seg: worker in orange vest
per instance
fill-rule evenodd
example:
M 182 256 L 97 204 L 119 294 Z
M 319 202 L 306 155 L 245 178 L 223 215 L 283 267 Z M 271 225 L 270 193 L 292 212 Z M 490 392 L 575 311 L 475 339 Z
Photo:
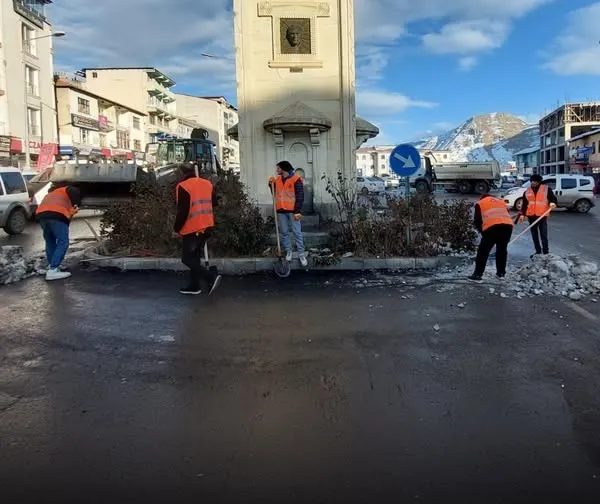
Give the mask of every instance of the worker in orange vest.
M 69 247 L 69 226 L 74 215 L 78 212 L 81 201 L 81 193 L 76 187 L 58 184 L 53 184 L 48 193 L 43 199 L 36 212 L 36 219 L 42 227 L 45 246 L 46 257 L 49 265 L 46 274 L 46 280 L 50 281 L 64 279 L 71 276 L 70 272 L 61 270 L 60 267 Z
M 300 262 L 303 267 L 307 266 L 308 262 L 306 257 L 301 224 L 302 216 L 302 209 L 304 201 L 304 186 L 302 178 L 294 172 L 293 166 L 287 161 L 281 161 L 276 166 L 277 177 L 269 177 L 269 186 L 272 192 L 274 191 L 276 202 L 276 209 L 281 237 L 281 243 L 282 247 L 286 252 L 286 258 L 288 262 L 292 262 L 292 245 L 290 235 L 290 230 L 294 236 Z
M 491 250 L 496 246 L 496 274 L 498 279 L 505 278 L 508 255 L 508 247 L 513 231 L 514 225 L 504 201 L 485 193 L 475 207 L 474 225 L 482 236 L 477 253 L 475 271 L 468 279 L 472 281 L 481 282 Z
M 542 176 L 538 174 L 533 174 L 530 179 L 530 186 L 525 193 L 523 200 L 523 205 L 520 213 L 521 215 L 520 219 L 521 223 L 526 217 L 531 225 L 549 210 L 554 210 L 557 206 L 557 198 L 553 191 L 548 185 L 544 184 Z M 548 229 L 547 217 L 544 217 L 541 221 L 531 228 L 531 233 L 535 249 L 535 253 L 530 257 L 541 254 L 547 255 L 549 252 Z
M 201 281 L 207 285 L 209 296 L 218 287 L 221 281 L 221 275 L 216 275 L 212 273 L 202 265 L 202 257 L 205 245 L 214 227 L 214 219 L 213 208 L 218 205 L 212 182 L 204 178 L 198 177 L 192 165 L 180 165 L 178 174 L 181 180 L 177 185 L 176 192 L 177 211 L 174 226 L 175 235 L 182 237 L 182 263 L 190 269 L 190 281 L 189 285 L 179 290 L 181 294 L 190 295 L 199 295 L 202 291 Z

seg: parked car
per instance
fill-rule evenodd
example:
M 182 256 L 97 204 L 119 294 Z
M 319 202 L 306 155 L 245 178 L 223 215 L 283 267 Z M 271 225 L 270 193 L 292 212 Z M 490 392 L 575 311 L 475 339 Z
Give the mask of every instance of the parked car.
M 581 213 L 588 213 L 595 205 L 595 198 L 593 193 L 594 183 L 594 179 L 590 176 L 562 174 L 544 176 L 544 183 L 552 188 L 558 200 L 558 207 Z M 503 197 L 504 201 L 508 207 L 520 211 L 523 205 L 523 201 L 526 190 L 530 187 L 530 182 L 526 182 L 522 187 L 516 187 L 509 190 Z
M 22 233 L 26 227 L 30 216 L 29 197 L 25 180 L 21 171 L 16 168 L 0 168 L 0 225 L 6 233 L 13 235 Z
M 502 178 L 500 186 L 501 189 L 508 189 L 516 186 L 517 184 L 516 178 L 512 176 L 502 176 Z
M 380 193 L 385 192 L 385 182 L 379 178 L 373 177 L 357 177 L 357 188 L 360 194 L 366 195 L 371 194 L 376 194 Z
M 380 178 L 384 181 L 386 189 L 390 189 L 399 187 L 400 183 L 399 179 L 396 177 L 389 174 L 382 174 Z

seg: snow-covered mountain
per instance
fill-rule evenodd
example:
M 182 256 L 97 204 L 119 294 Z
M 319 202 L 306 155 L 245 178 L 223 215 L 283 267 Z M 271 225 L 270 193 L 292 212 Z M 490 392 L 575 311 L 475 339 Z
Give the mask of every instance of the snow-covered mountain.
M 503 113 L 493 113 L 472 117 L 456 128 L 442 135 L 425 138 L 412 143 L 419 149 L 448 150 L 450 154 L 450 161 L 483 161 L 498 160 L 502 166 L 513 160 L 513 153 L 539 145 L 539 127 L 535 125 L 529 125 L 519 117 Z

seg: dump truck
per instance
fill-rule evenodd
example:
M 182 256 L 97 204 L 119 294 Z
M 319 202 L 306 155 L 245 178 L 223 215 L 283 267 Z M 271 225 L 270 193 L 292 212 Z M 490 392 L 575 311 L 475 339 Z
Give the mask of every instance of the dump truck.
M 188 163 L 194 166 L 197 172 L 216 174 L 220 166 L 215 151 L 215 143 L 208 139 L 208 132 L 203 129 L 195 129 L 189 139 L 172 138 L 147 145 L 146 151 L 152 162 L 143 165 L 137 164 L 136 160 L 119 162 L 93 160 L 95 159 L 59 161 L 54 164 L 50 178 L 50 182 L 67 183 L 76 187 L 81 191 L 82 198 L 81 207 L 91 209 L 103 209 L 117 202 L 134 197 L 136 184 L 146 181 L 162 184 L 175 182 L 177 177 L 177 164 Z
M 498 161 L 481 162 L 438 163 L 432 153 L 426 153 L 422 158 L 422 168 L 411 181 L 411 185 L 420 193 L 430 193 L 439 188 L 443 188 L 449 191 L 456 191 L 462 194 L 485 194 L 492 188 L 499 187 L 501 182 L 500 167 Z

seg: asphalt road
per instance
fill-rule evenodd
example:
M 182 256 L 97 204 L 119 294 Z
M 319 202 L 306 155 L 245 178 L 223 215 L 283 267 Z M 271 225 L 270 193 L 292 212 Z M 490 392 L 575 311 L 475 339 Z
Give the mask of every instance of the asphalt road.
M 176 291 L 184 279 L 174 274 L 127 274 L 79 271 L 65 283 L 45 283 L 41 278 L 2 288 L 0 311 L 0 494 L 5 503 L 234 503 L 399 503 L 410 502 L 478 504 L 600 503 L 600 373 L 599 306 L 590 301 L 577 306 L 553 297 L 519 301 L 488 296 L 486 286 L 465 285 L 453 292 L 438 293 L 435 285 L 417 287 L 410 276 L 401 287 L 354 289 L 349 277 L 297 274 L 285 281 L 260 276 L 226 280 L 214 298 L 182 298 Z

